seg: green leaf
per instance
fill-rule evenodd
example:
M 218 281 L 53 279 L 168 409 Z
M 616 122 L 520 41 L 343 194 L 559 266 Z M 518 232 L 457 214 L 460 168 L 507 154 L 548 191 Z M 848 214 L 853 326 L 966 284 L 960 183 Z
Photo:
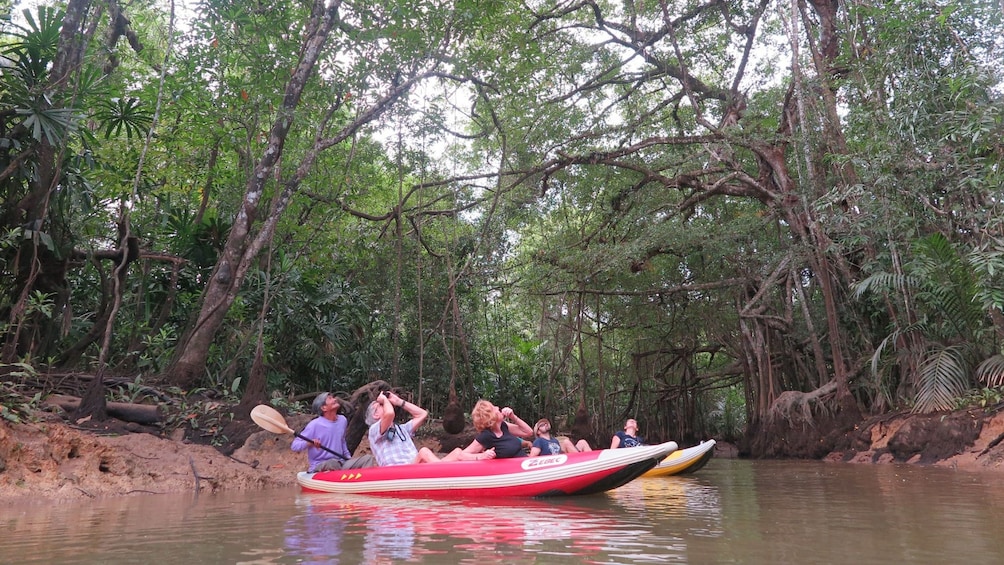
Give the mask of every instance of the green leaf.
M 31 131 L 32 138 L 37 141 L 41 141 L 43 137 L 52 145 L 59 145 L 66 135 L 76 130 L 77 122 L 75 110 L 67 108 L 48 108 L 43 110 L 33 109 L 19 109 L 15 111 L 16 115 L 24 117 L 23 126 Z

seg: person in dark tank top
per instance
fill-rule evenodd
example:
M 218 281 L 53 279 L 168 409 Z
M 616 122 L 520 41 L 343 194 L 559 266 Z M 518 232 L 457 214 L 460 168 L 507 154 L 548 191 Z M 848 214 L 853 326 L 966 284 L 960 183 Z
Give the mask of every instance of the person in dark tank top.
M 616 432 L 612 438 L 610 449 L 624 447 L 633 447 L 645 445 L 643 438 L 637 436 L 638 426 L 635 419 L 628 419 L 625 424 L 624 430 Z
M 477 402 L 471 413 L 472 420 L 478 434 L 468 447 L 463 451 L 470 453 L 493 452 L 496 458 L 503 458 L 522 457 L 526 455 L 523 449 L 523 439 L 533 435 L 533 430 L 527 423 L 516 415 L 510 407 L 501 408 L 486 400 L 481 399 Z

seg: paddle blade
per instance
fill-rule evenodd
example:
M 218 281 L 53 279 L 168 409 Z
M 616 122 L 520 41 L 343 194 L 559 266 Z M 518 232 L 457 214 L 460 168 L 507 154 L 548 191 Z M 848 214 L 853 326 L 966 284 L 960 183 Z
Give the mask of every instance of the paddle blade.
M 287 434 L 295 432 L 289 428 L 281 414 L 271 407 L 264 405 L 259 405 L 252 409 L 251 414 L 252 420 L 262 428 L 273 433 Z

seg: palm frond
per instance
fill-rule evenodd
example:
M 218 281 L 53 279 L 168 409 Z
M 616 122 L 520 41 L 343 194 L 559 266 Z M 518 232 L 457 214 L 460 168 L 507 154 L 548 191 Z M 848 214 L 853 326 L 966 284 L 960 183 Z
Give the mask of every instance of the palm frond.
M 975 372 L 976 378 L 990 387 L 1004 386 L 1004 355 L 998 353 L 983 361 L 977 368 Z
M 76 111 L 70 108 L 64 108 L 24 109 L 20 108 L 15 111 L 18 116 L 23 116 L 23 126 L 29 130 L 36 141 L 41 141 L 44 136 L 49 143 L 53 145 L 59 144 L 66 134 L 73 132 L 78 126 Z
M 880 292 L 895 291 L 902 294 L 908 289 L 917 286 L 918 280 L 914 277 L 907 275 L 901 275 L 890 273 L 880 272 L 872 275 L 859 282 L 852 285 L 853 295 L 856 299 L 859 299 L 869 292 Z
M 947 331 L 956 336 L 970 336 L 980 325 L 984 313 L 981 305 L 977 299 L 978 285 L 975 269 L 959 252 L 943 234 L 936 233 L 918 241 L 915 245 L 916 257 L 911 266 L 911 272 L 922 281 L 923 296 L 929 307 L 938 311 Z
M 915 323 L 902 328 L 895 328 L 878 346 L 872 356 L 871 363 L 871 369 L 873 374 L 877 375 L 880 370 L 880 362 L 887 348 L 891 345 L 896 349 L 898 349 L 895 344 L 903 338 L 909 338 L 912 336 L 919 336 L 920 341 L 923 341 L 927 324 L 926 320 L 923 319 Z
M 955 400 L 960 397 L 970 388 L 969 369 L 966 359 L 966 353 L 963 347 L 955 346 L 950 346 L 931 351 L 919 368 L 919 381 L 914 412 L 930 412 L 951 409 L 954 405 Z
M 125 133 L 126 137 L 131 140 L 135 134 L 138 139 L 144 137 L 152 124 L 153 111 L 144 106 L 138 98 L 130 97 L 126 98 L 114 98 L 101 104 L 94 116 L 102 122 L 101 126 L 105 134 L 105 139 Z

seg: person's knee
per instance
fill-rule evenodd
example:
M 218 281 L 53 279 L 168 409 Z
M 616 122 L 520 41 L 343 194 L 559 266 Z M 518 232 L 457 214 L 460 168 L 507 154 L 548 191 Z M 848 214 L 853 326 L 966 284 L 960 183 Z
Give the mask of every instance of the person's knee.
M 439 457 L 428 448 L 423 446 L 418 453 L 418 461 L 426 463 L 431 462 L 436 462 L 440 461 Z
M 342 461 L 335 459 L 330 459 L 324 461 L 319 464 L 314 468 L 313 472 L 329 471 L 342 469 L 343 464 Z

